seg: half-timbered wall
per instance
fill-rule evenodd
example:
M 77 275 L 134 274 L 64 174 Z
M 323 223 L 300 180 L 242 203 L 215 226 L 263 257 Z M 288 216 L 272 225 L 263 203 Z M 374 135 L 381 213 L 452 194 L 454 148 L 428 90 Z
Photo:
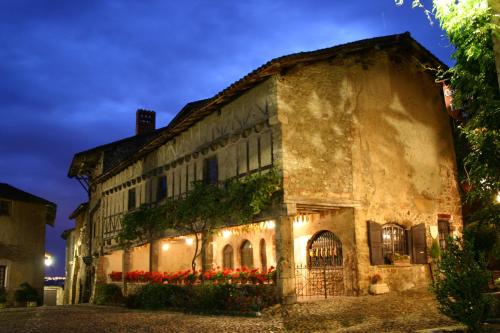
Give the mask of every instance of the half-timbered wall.
M 111 245 L 120 228 L 121 217 L 128 211 L 128 197 L 130 188 L 135 188 L 136 205 L 157 201 L 158 184 L 159 178 L 165 176 L 167 181 L 167 197 L 176 197 L 185 194 L 194 181 L 203 180 L 203 164 L 205 159 L 216 156 L 218 163 L 218 180 L 222 181 L 233 177 L 241 177 L 256 172 L 267 170 L 276 162 L 273 152 L 276 148 L 274 135 L 276 131 L 268 120 L 276 113 L 275 88 L 276 84 L 274 79 L 269 79 L 242 95 L 213 114 L 208 116 L 148 155 L 102 183 L 102 197 L 100 211 L 102 223 L 102 237 L 107 240 L 106 245 Z

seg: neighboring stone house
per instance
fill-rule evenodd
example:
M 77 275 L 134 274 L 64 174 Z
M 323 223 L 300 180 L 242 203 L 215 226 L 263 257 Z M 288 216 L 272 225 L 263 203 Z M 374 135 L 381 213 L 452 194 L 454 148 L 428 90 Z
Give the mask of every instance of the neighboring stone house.
M 38 290 L 41 303 L 43 296 L 44 281 L 45 239 L 45 228 L 47 224 L 53 227 L 56 214 L 56 204 L 4 183 L 0 183 L 0 286 L 5 287 L 8 295 L 8 303 L 14 303 L 14 291 L 19 289 L 20 284 L 26 282 Z
M 427 68 L 447 67 L 406 33 L 364 40 L 316 51 L 298 53 L 274 59 L 242 78 L 211 98 L 187 104 L 166 127 L 133 137 L 76 154 L 68 174 L 89 185 L 90 195 L 87 220 L 93 282 L 107 282 L 111 271 L 148 270 L 149 244 L 139 244 L 129 251 L 122 250 L 116 239 L 123 215 L 143 203 L 157 202 L 166 197 L 179 196 L 188 191 L 192 181 L 210 177 L 219 181 L 276 168 L 282 177 L 284 194 L 281 209 L 269 212 L 248 227 L 226 227 L 213 237 L 208 252 L 213 266 L 238 267 L 245 265 L 264 268 L 278 266 L 278 286 L 285 301 L 316 293 L 311 289 L 317 268 L 325 270 L 329 294 L 363 294 L 368 292 L 371 277 L 378 272 L 393 291 L 426 286 L 429 281 L 428 250 L 434 237 L 444 246 L 447 235 L 460 233 L 462 228 L 461 205 L 457 184 L 455 157 L 450 122 L 444 106 L 441 89 Z M 193 251 L 192 236 L 167 232 L 153 244 L 153 270 L 162 272 L 189 268 Z M 154 124 L 154 120 L 138 121 L 153 114 L 139 110 L 137 124 Z
M 65 275 L 64 304 L 76 304 L 84 301 L 88 301 L 89 295 L 83 295 L 84 285 L 90 283 L 86 278 L 86 266 L 84 262 L 84 257 L 88 255 L 88 238 L 85 232 L 86 221 L 88 209 L 88 203 L 82 203 L 77 208 L 68 218 L 75 219 L 75 227 L 71 229 L 66 230 L 62 233 L 61 237 L 66 240 L 66 252 Z

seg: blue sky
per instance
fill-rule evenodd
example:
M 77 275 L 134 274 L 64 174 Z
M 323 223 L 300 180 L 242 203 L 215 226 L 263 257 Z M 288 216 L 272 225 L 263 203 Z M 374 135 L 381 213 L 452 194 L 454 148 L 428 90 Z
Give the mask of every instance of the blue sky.
M 409 31 L 415 39 L 446 63 L 451 64 L 449 43 L 437 24 L 431 25 L 422 10 L 411 8 L 410 1 L 400 8 L 391 0 L 360 1 L 284 0 L 231 1 L 221 0 L 191 1 L 35 0 L 0 0 L 0 180 L 57 203 L 58 207 L 56 227 L 47 229 L 47 249 L 56 255 L 56 266 L 49 271 L 49 275 L 64 274 L 64 242 L 60 237 L 61 232 L 74 226 L 67 216 L 85 199 L 85 193 L 77 182 L 66 177 L 74 153 L 134 134 L 135 110 L 140 107 L 157 111 L 157 126 L 165 126 L 181 107 L 190 101 L 208 98 L 272 58 L 295 52 L 318 49 L 361 39 Z

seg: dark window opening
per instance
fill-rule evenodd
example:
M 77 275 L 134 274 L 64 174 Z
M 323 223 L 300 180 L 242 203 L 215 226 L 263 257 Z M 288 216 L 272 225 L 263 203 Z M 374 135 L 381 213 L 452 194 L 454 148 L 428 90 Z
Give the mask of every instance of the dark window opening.
M 4 215 L 6 216 L 10 216 L 11 214 L 11 201 L 4 200 L 0 200 L 0 216 Z
M 204 167 L 203 182 L 207 184 L 214 184 L 214 185 L 218 183 L 218 163 L 217 158 L 218 157 L 214 156 L 212 157 L 204 160 Z
M 128 194 L 128 210 L 131 210 L 136 208 L 136 193 L 135 188 L 133 189 L 129 189 Z
M 7 267 L 4 265 L 0 265 L 0 287 L 6 287 L 6 271 Z
M 241 265 L 242 267 L 253 268 L 253 248 L 251 244 L 248 240 L 245 240 L 242 245 L 240 250 L 241 258 Z
M 158 178 L 157 189 L 157 201 L 160 201 L 164 199 L 167 195 L 167 180 L 166 176 L 162 176 Z
M 230 245 L 226 245 L 223 249 L 223 268 L 234 269 L 233 250 L 232 246 Z

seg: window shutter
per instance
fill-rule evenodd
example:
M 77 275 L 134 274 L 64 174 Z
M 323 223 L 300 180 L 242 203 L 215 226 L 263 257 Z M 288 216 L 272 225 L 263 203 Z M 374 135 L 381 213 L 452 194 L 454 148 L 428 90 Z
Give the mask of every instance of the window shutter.
M 368 221 L 368 237 L 370 252 L 370 257 L 371 265 L 380 265 L 384 264 L 383 250 L 382 231 L 382 226 L 377 223 L 372 221 Z
M 412 240 L 412 246 L 413 244 L 412 253 L 412 257 L 413 263 L 418 264 L 423 264 L 427 263 L 427 254 L 426 237 L 426 233 L 425 224 L 421 223 L 411 228 Z

